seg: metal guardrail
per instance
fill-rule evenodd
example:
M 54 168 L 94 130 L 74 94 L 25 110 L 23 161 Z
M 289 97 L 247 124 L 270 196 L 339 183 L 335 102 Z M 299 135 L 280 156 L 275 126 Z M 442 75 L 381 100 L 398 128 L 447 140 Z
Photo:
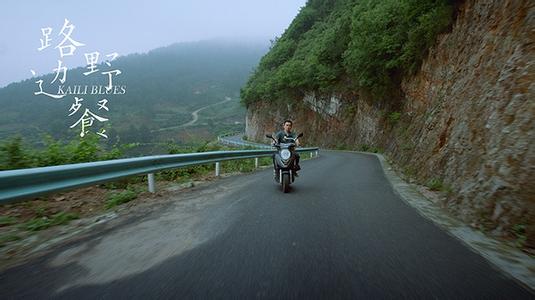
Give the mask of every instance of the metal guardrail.
M 246 146 L 250 146 L 262 149 L 272 149 L 272 146 L 265 144 L 255 143 L 247 141 L 230 139 L 229 136 L 238 136 L 234 134 L 230 135 L 218 136 L 218 141 L 223 144 L 230 145 Z
M 209 152 L 168 155 L 149 156 L 136 158 L 121 159 L 84 163 L 4 171 L 0 171 L 0 203 L 16 202 L 24 199 L 43 195 L 48 193 L 107 182 L 134 175 L 148 174 L 149 192 L 155 192 L 154 172 L 170 169 L 212 163 L 216 164 L 216 176 L 220 175 L 220 161 L 255 158 L 255 167 L 258 167 L 258 158 L 271 156 L 275 150 L 260 150 L 215 151 Z M 318 148 L 298 148 L 296 152 L 310 152 L 318 155 Z
M 241 146 L 249 146 L 264 149 L 274 149 L 270 144 L 262 144 L 243 140 L 242 138 L 237 139 L 238 137 L 243 135 L 243 133 L 236 132 L 238 133 L 232 133 L 218 136 L 218 142 L 228 145 Z M 309 148 L 300 148 L 299 147 L 295 149 L 298 152 L 303 152 L 303 150 L 301 149 L 305 149 L 304 153 L 305 152 L 310 152 L 310 157 L 311 159 L 315 154 L 316 158 L 319 154 L 319 148 L 310 148 L 315 150 L 308 151 Z M 255 159 L 255 168 L 258 167 L 258 163 Z
M 238 137 L 243 135 L 243 133 L 237 132 L 218 136 L 218 142 L 222 143 L 222 144 L 238 146 L 247 146 L 259 148 L 264 149 L 273 149 L 273 147 L 269 144 L 262 144 L 254 142 L 246 141 L 241 138 L 237 139 Z M 315 153 L 313 149 L 310 153 L 310 157 L 311 159 L 314 155 L 318 156 L 319 152 L 319 148 L 312 148 L 315 149 Z M 295 149 L 299 152 L 302 151 L 299 149 L 309 149 L 307 148 L 299 148 L 299 147 Z

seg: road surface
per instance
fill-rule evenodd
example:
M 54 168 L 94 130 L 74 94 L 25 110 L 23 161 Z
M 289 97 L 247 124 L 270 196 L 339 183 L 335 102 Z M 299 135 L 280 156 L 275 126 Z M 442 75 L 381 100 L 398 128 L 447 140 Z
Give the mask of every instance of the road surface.
M 48 298 L 81 299 L 200 299 L 272 298 L 282 299 L 533 299 L 531 292 L 496 270 L 488 262 L 421 216 L 398 197 L 391 188 L 376 158 L 370 155 L 336 152 L 322 152 L 319 158 L 301 162 L 303 169 L 290 194 L 283 194 L 272 179 L 272 171 L 268 169 L 250 174 L 228 177 L 171 197 L 168 203 L 145 214 L 132 216 L 117 226 L 100 228 L 84 239 L 59 246 L 45 256 L 0 273 L 2 299 Z

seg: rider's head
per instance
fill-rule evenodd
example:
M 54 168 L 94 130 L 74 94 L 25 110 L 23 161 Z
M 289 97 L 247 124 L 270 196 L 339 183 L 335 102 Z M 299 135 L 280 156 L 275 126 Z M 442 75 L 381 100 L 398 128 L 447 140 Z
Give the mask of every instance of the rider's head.
M 285 132 L 291 132 L 291 131 L 293 124 L 291 120 L 285 120 L 283 124 L 283 128 Z

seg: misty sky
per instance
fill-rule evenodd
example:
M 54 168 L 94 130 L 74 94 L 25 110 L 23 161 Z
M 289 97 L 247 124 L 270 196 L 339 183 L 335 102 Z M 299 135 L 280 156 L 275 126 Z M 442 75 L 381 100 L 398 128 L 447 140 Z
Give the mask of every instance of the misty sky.
M 84 53 L 98 51 L 103 55 L 114 52 L 124 55 L 137 52 L 143 52 L 177 42 L 202 40 L 218 38 L 268 40 L 281 35 L 301 8 L 306 4 L 306 0 L 200 0 L 190 1 L 176 0 L 130 1 L 122 0 L 118 1 L 90 0 L 83 1 L 49 0 L 2 0 L 0 7 L 0 86 L 32 77 L 30 70 L 34 70 L 39 74 L 51 73 L 58 64 L 59 50 L 53 48 L 62 41 L 59 33 L 66 17 L 76 26 L 72 34 L 73 39 L 86 45 L 77 49 L 73 56 L 63 57 L 63 63 L 69 68 L 85 65 Z M 53 28 L 51 46 L 39 52 L 42 27 L 49 27 Z

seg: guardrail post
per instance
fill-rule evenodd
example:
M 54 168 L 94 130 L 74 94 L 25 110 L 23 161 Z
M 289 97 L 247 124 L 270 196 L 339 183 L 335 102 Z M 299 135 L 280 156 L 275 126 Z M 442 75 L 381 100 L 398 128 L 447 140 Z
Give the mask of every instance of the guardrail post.
M 215 174 L 216 178 L 218 176 L 220 176 L 220 162 L 216 162 L 215 167 Z
M 258 169 L 259 165 L 259 159 L 257 156 L 255 159 L 255 169 Z
M 315 152 L 315 156 L 318 157 L 319 153 L 319 152 L 317 149 Z
M 148 189 L 150 193 L 155 193 L 155 180 L 154 173 L 149 173 L 148 176 Z
M 310 154 L 310 158 L 314 157 L 313 156 L 313 152 L 308 153 Z

